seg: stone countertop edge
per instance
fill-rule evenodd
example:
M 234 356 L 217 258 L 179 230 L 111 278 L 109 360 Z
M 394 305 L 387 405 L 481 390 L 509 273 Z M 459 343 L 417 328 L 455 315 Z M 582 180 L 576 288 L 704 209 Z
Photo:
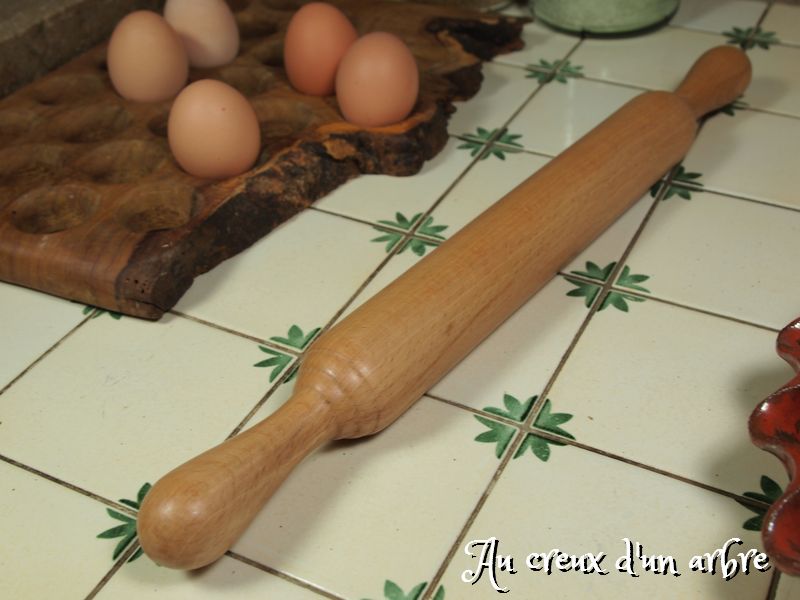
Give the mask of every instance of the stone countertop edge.
M 95 45 L 108 37 L 116 24 L 125 14 L 138 9 L 161 10 L 164 0 L 6 0 L 0 4 L 0 98 L 6 96 L 31 81 L 45 74 Z

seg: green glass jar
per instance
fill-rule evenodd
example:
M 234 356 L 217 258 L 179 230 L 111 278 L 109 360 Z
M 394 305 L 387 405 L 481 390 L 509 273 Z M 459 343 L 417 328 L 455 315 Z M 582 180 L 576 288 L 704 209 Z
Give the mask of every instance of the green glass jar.
M 621 34 L 649 28 L 667 20 L 678 8 L 679 0 L 533 0 L 532 5 L 536 18 L 556 28 L 577 33 L 584 32 L 596 34 Z

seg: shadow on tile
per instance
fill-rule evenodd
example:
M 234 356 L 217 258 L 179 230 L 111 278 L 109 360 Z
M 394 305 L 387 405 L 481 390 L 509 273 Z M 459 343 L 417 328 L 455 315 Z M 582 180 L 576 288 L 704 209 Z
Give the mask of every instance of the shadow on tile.
M 763 108 L 768 109 L 772 106 L 779 100 L 784 97 L 790 92 L 790 88 L 786 81 L 772 77 L 760 77 L 754 68 L 753 78 L 748 88 L 752 93 L 757 90 L 758 96 L 758 101 L 751 104 L 756 108 Z M 746 89 L 743 99 L 746 103 L 748 100 L 748 92 Z
M 736 447 L 734 452 L 727 451 L 724 456 L 713 457 L 709 464 L 711 469 L 709 480 L 713 480 L 726 470 L 735 470 L 743 488 L 738 490 L 731 490 L 741 494 L 747 491 L 758 491 L 759 483 L 762 476 L 766 475 L 784 487 L 787 481 L 787 476 L 782 464 L 777 458 L 762 451 L 754 452 L 754 446 L 750 444 L 743 444 Z M 774 365 L 767 369 L 752 370 L 752 371 L 739 374 L 736 388 L 739 392 L 731 398 L 732 402 L 741 403 L 749 413 L 765 398 L 786 384 L 790 376 L 786 366 L 776 355 Z M 740 428 L 746 433 L 748 425 L 747 421 L 743 421 Z M 747 513 L 743 512 L 743 522 L 747 517 Z M 746 440 L 748 436 L 742 436 L 742 441 Z

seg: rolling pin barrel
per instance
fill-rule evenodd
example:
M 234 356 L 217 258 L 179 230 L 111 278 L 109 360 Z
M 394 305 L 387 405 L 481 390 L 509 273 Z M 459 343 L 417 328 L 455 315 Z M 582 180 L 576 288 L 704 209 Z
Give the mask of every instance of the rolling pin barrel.
M 647 92 L 637 97 L 504 197 L 440 247 L 318 339 L 307 352 L 300 369 L 293 397 L 269 418 L 167 474 L 149 492 L 138 515 L 139 538 L 145 552 L 162 566 L 196 568 L 215 561 L 231 546 L 297 463 L 327 441 L 373 434 L 389 425 L 647 191 L 651 184 L 682 159 L 696 135 L 698 118 L 735 100 L 750 82 L 750 64 L 744 53 L 730 46 L 710 50 L 698 60 L 676 92 Z

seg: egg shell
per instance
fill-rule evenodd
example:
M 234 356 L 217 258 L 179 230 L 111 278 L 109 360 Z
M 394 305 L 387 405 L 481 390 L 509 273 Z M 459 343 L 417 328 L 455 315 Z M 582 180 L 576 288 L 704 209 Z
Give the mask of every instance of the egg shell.
M 340 63 L 336 79 L 336 94 L 341 112 L 349 122 L 367 127 L 377 127 L 389 125 L 404 120 L 415 106 L 419 91 L 419 71 L 412 53 L 401 39 L 391 33 L 375 32 L 365 35 L 353 44 Z
M 205 79 L 190 84 L 176 97 L 170 112 L 168 122 L 168 141 L 174 157 L 181 167 L 189 173 L 201 178 L 216 179 L 231 177 L 243 173 L 254 165 L 260 150 L 260 132 L 258 119 L 250 102 L 234 88 L 220 81 Z
M 293 87 L 304 94 L 319 96 L 329 95 L 334 92 L 336 72 L 340 61 L 349 48 L 357 39 L 357 33 L 351 22 L 339 9 L 326 3 L 312 2 L 299 9 L 293 16 L 287 28 L 284 44 L 284 64 L 288 78 Z
M 107 52 L 107 65 L 112 84 L 118 93 L 126 99 L 138 102 L 156 102 L 168 99 L 176 95 L 186 83 L 188 76 L 188 59 L 181 39 L 168 23 L 157 13 L 150 11 L 136 11 L 127 15 L 118 23 L 111 36 Z
M 218 67 L 232 62 L 237 56 L 240 41 L 238 27 L 234 16 L 227 4 L 222 0 L 167 0 L 164 9 L 164 17 L 180 36 L 186 49 L 191 66 L 202 68 Z

